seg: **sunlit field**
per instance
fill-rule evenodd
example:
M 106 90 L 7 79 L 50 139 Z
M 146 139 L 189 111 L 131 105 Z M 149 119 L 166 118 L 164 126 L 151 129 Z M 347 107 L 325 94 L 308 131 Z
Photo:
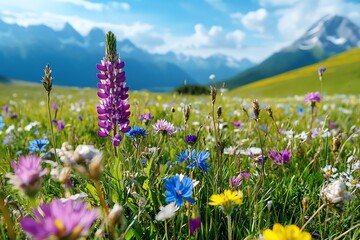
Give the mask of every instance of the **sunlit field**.
M 214 83 L 207 95 L 162 94 L 128 91 L 129 130 L 123 125 L 123 131 L 99 124 L 99 117 L 107 115 L 96 108 L 105 97 L 97 96 L 98 89 L 60 88 L 56 86 L 56 72 L 53 72 L 54 82 L 51 91 L 39 85 L 24 85 L 20 83 L 1 86 L 0 149 L 0 202 L 1 212 L 0 239 L 77 239 L 82 237 L 94 239 L 360 239 L 360 167 L 359 154 L 360 140 L 359 95 L 335 95 L 323 96 L 318 77 L 313 78 L 319 92 L 308 95 L 277 98 L 250 99 L 225 92 Z M 109 133 L 97 133 L 101 128 L 109 128 Z M 325 89 L 327 74 L 326 70 L 322 75 Z M 125 107 L 115 113 L 126 115 Z

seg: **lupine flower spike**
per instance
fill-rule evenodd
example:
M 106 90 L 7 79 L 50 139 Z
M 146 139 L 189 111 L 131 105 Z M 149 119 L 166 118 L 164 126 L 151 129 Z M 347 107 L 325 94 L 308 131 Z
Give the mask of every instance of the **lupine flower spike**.
M 101 63 L 96 65 L 97 69 L 101 71 L 97 76 L 100 80 L 98 86 L 100 90 L 97 94 L 101 99 L 100 104 L 97 108 L 98 118 L 100 120 L 98 124 L 100 129 L 97 133 L 99 137 L 106 137 L 112 134 L 112 145 L 116 147 L 120 144 L 122 137 L 120 133 L 125 133 L 130 130 L 129 119 L 130 112 L 129 110 L 130 106 L 128 103 L 128 88 L 125 83 L 125 72 L 122 70 L 124 66 L 124 62 L 120 62 L 119 54 L 116 51 L 116 36 L 111 32 L 106 33 L 106 54 Z

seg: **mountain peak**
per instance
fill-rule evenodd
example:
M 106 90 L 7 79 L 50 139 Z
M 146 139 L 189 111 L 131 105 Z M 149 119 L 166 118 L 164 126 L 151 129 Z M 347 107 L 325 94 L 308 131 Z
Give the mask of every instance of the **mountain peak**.
M 355 24 L 345 17 L 337 15 L 326 15 L 310 27 L 301 38 L 296 41 L 295 44 L 296 47 L 301 50 L 310 50 L 314 48 L 320 49 L 324 52 L 328 52 L 330 53 L 343 51 L 359 46 L 360 32 L 360 27 Z

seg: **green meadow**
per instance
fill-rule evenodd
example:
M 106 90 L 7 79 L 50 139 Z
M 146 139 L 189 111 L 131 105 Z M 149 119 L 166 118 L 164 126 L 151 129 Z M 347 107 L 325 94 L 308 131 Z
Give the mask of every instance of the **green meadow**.
M 101 138 L 96 134 L 99 129 L 97 108 L 100 98 L 96 95 L 97 89 L 88 89 L 57 87 L 55 81 L 47 106 L 47 94 L 42 85 L 14 81 L 10 84 L 0 84 L 0 104 L 2 108 L 0 127 L 0 210 L 1 214 L 0 239 L 37 239 L 21 224 L 24 218 L 36 218 L 39 225 L 47 223 L 54 231 L 40 239 L 116 239 L 304 239 L 360 239 L 360 171 L 359 148 L 360 144 L 359 91 L 359 74 L 356 70 L 360 51 L 356 49 L 314 65 L 261 81 L 227 92 L 212 89 L 212 94 L 196 96 L 129 91 L 130 127 L 137 126 L 143 130 L 132 137 L 123 133 L 119 147 L 112 147 L 111 137 Z M 87 226 L 80 220 L 71 228 L 68 222 L 79 218 L 74 211 L 69 216 L 52 219 L 44 213 L 42 223 L 33 211 L 41 204 L 49 204 L 56 199 L 85 202 L 88 209 L 96 209 L 97 218 Z M 15 173 L 12 161 L 18 162 L 21 156 L 41 157 L 41 169 L 46 171 L 45 175 L 27 184 L 21 184 L 20 172 Z M 327 68 L 323 78 L 323 92 L 327 94 L 319 101 L 305 102 L 305 93 L 321 91 L 317 73 L 319 65 Z M 73 151 L 79 146 L 90 148 L 97 152 L 103 153 L 77 161 Z M 29 144 L 40 139 L 49 141 L 38 150 Z M 154 117 L 145 121 L 138 118 L 148 112 Z M 54 145 L 62 153 L 56 158 L 51 152 Z M 166 127 L 158 128 L 159 120 L 167 121 Z M 190 134 L 196 136 L 195 141 L 187 141 Z M 47 229 L 39 227 L 39 233 Z M 63 121 L 64 127 L 60 126 L 59 120 Z M 32 195 L 27 194 L 30 186 Z

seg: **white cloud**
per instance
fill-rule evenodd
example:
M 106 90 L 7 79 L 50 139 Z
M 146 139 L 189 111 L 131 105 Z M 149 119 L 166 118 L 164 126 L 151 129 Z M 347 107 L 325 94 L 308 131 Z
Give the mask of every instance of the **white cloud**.
M 263 6 L 268 6 L 266 5 L 275 6 L 289 6 L 301 0 L 260 0 L 260 5 Z
M 206 2 L 214 8 L 222 12 L 226 12 L 227 7 L 225 3 L 221 0 L 206 0 Z
M 238 22 L 241 22 L 244 26 L 246 28 L 252 31 L 256 31 L 262 33 L 265 31 L 265 26 L 268 15 L 267 9 L 261 8 L 255 11 L 251 11 L 245 14 L 239 13 L 241 12 L 236 12 L 230 15 L 232 19 L 233 19 Z
M 283 37 L 288 40 L 295 40 L 301 36 L 309 27 L 321 18 L 329 14 L 334 14 L 341 15 L 347 17 L 355 23 L 359 25 L 360 23 L 360 3 L 348 2 L 344 0 L 331 0 L 333 1 L 323 0 L 314 1 L 312 0 L 302 0 L 293 5 L 277 10 L 275 13 L 279 18 L 277 26 L 278 30 Z
M 88 10 L 101 11 L 104 9 L 104 4 L 100 3 L 95 3 L 84 0 L 53 0 L 57 2 L 68 3 L 79 6 L 83 7 Z
M 105 4 L 106 3 L 96 3 L 85 0 L 51 0 L 53 1 L 62 3 L 66 3 L 71 4 L 85 8 L 86 10 L 95 11 L 102 11 L 105 9 L 109 10 L 110 9 L 121 9 L 127 11 L 131 10 L 130 9 L 130 5 L 128 3 L 124 2 L 109 2 Z
M 95 21 L 83 18 L 77 16 L 54 14 L 55 13 L 44 12 L 40 14 L 30 13 L 32 12 L 18 13 L 10 11 L 2 11 L 2 18 L 5 22 L 10 23 L 15 23 L 21 26 L 28 27 L 26 26 L 33 25 L 44 24 L 52 28 L 57 30 L 61 30 L 66 22 L 70 24 L 81 34 L 85 36 L 90 32 L 92 28 L 100 28 L 106 31 L 110 30 L 114 32 L 119 38 L 140 38 L 140 36 L 149 33 L 153 28 L 153 26 L 149 24 L 140 22 L 136 22 L 129 24 L 116 24 L 112 23 Z

